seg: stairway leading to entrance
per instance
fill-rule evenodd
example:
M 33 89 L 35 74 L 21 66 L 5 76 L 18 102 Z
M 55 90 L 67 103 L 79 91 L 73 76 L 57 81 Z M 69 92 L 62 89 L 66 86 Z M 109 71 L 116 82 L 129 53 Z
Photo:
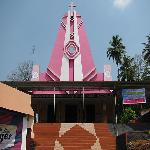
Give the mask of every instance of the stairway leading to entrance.
M 109 130 L 108 124 L 102 123 L 36 123 L 34 126 L 34 132 L 35 136 L 34 140 L 36 145 L 35 149 L 38 150 L 87 150 L 115 150 L 116 148 L 116 137 L 112 135 L 110 131 Z

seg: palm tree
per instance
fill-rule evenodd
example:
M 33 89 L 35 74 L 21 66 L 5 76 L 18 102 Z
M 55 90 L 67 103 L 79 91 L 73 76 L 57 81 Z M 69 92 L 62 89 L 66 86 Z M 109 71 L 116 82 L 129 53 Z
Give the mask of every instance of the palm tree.
M 135 75 L 136 65 L 134 63 L 134 58 L 132 58 L 129 56 L 124 56 L 122 62 L 121 66 L 120 67 L 120 71 L 119 76 L 118 76 L 120 81 L 135 81 L 136 79 L 136 73 Z
M 144 60 L 146 60 L 149 65 L 150 63 L 150 33 L 147 37 L 146 35 L 148 41 L 146 42 L 148 43 L 142 43 L 145 47 L 144 46 L 143 52 L 142 52 L 144 56 Z
M 122 38 L 119 37 L 119 35 L 115 35 L 117 36 L 113 36 L 111 41 L 109 42 L 110 46 L 107 50 L 107 56 L 110 60 L 112 58 L 114 63 L 114 60 L 117 66 L 122 64 L 122 59 L 125 55 L 126 54 L 125 49 L 125 47 L 122 42 Z M 118 76 L 119 74 L 119 68 L 118 70 Z

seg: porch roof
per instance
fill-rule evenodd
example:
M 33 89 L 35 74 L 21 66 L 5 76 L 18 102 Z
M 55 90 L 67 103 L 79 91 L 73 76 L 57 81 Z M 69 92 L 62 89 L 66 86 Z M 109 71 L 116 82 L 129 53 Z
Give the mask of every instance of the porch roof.
M 55 90 L 82 90 L 84 86 L 84 88 L 89 90 L 90 89 L 105 89 L 116 90 L 120 90 L 124 88 L 143 88 L 150 89 L 150 81 L 143 81 L 129 82 L 111 81 L 96 81 L 92 82 L 86 81 L 61 81 L 56 82 L 44 81 L 3 81 L 1 82 L 10 86 L 18 89 L 19 90 L 27 92 L 28 91 L 33 91 L 40 90 L 38 91 L 54 90 L 54 86 L 55 88 Z
M 129 88 L 127 89 L 134 88 L 145 88 L 146 90 L 146 95 L 148 104 L 150 101 L 150 81 L 142 81 L 130 82 L 112 81 L 97 81 L 93 82 L 81 81 L 61 81 L 56 82 L 40 81 L 2 81 L 2 83 L 6 84 L 19 90 L 29 94 L 32 95 L 32 98 L 43 97 L 43 98 L 50 97 L 51 94 L 33 94 L 32 91 L 53 91 L 55 86 L 55 91 L 65 91 L 69 90 L 76 91 L 82 91 L 84 86 L 84 90 L 86 91 L 91 90 L 113 90 L 113 92 L 108 93 L 104 94 L 106 93 L 97 94 L 99 93 L 91 94 L 89 95 L 93 95 L 94 98 L 97 95 L 113 95 L 114 93 L 119 96 L 121 96 L 121 90 L 125 88 Z M 60 97 L 64 97 L 64 94 L 60 94 Z M 73 95 L 73 96 L 74 97 L 76 94 Z M 72 95 L 70 94 L 69 94 L 70 96 Z
M 34 116 L 34 113 L 31 107 L 31 96 L 20 91 L 16 90 L 16 89 L 1 83 L 0 84 L 0 107 L 6 109 L 14 111 L 21 113 L 26 114 L 33 116 Z

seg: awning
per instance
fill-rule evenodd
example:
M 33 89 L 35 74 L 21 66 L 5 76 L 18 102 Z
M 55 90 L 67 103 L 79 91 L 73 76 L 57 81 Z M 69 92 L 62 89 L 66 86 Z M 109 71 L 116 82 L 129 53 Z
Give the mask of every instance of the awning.
M 34 113 L 31 106 L 31 96 L 20 91 L 19 91 L 16 89 L 2 83 L 0 83 L 0 107 L 3 108 L 10 110 L 16 111 L 21 113 L 26 114 L 33 116 L 34 116 Z

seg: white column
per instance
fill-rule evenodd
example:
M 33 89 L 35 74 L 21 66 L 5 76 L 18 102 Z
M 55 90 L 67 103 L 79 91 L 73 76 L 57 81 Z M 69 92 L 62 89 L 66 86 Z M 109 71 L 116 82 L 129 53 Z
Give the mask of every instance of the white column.
M 27 116 L 25 117 L 23 117 L 23 122 L 22 135 L 22 139 L 21 150 L 26 150 L 26 142 L 27 128 Z
M 55 110 L 56 104 L 56 100 L 55 97 L 56 99 L 55 95 L 56 97 L 55 92 L 55 86 L 54 88 L 54 116 L 55 114 Z

